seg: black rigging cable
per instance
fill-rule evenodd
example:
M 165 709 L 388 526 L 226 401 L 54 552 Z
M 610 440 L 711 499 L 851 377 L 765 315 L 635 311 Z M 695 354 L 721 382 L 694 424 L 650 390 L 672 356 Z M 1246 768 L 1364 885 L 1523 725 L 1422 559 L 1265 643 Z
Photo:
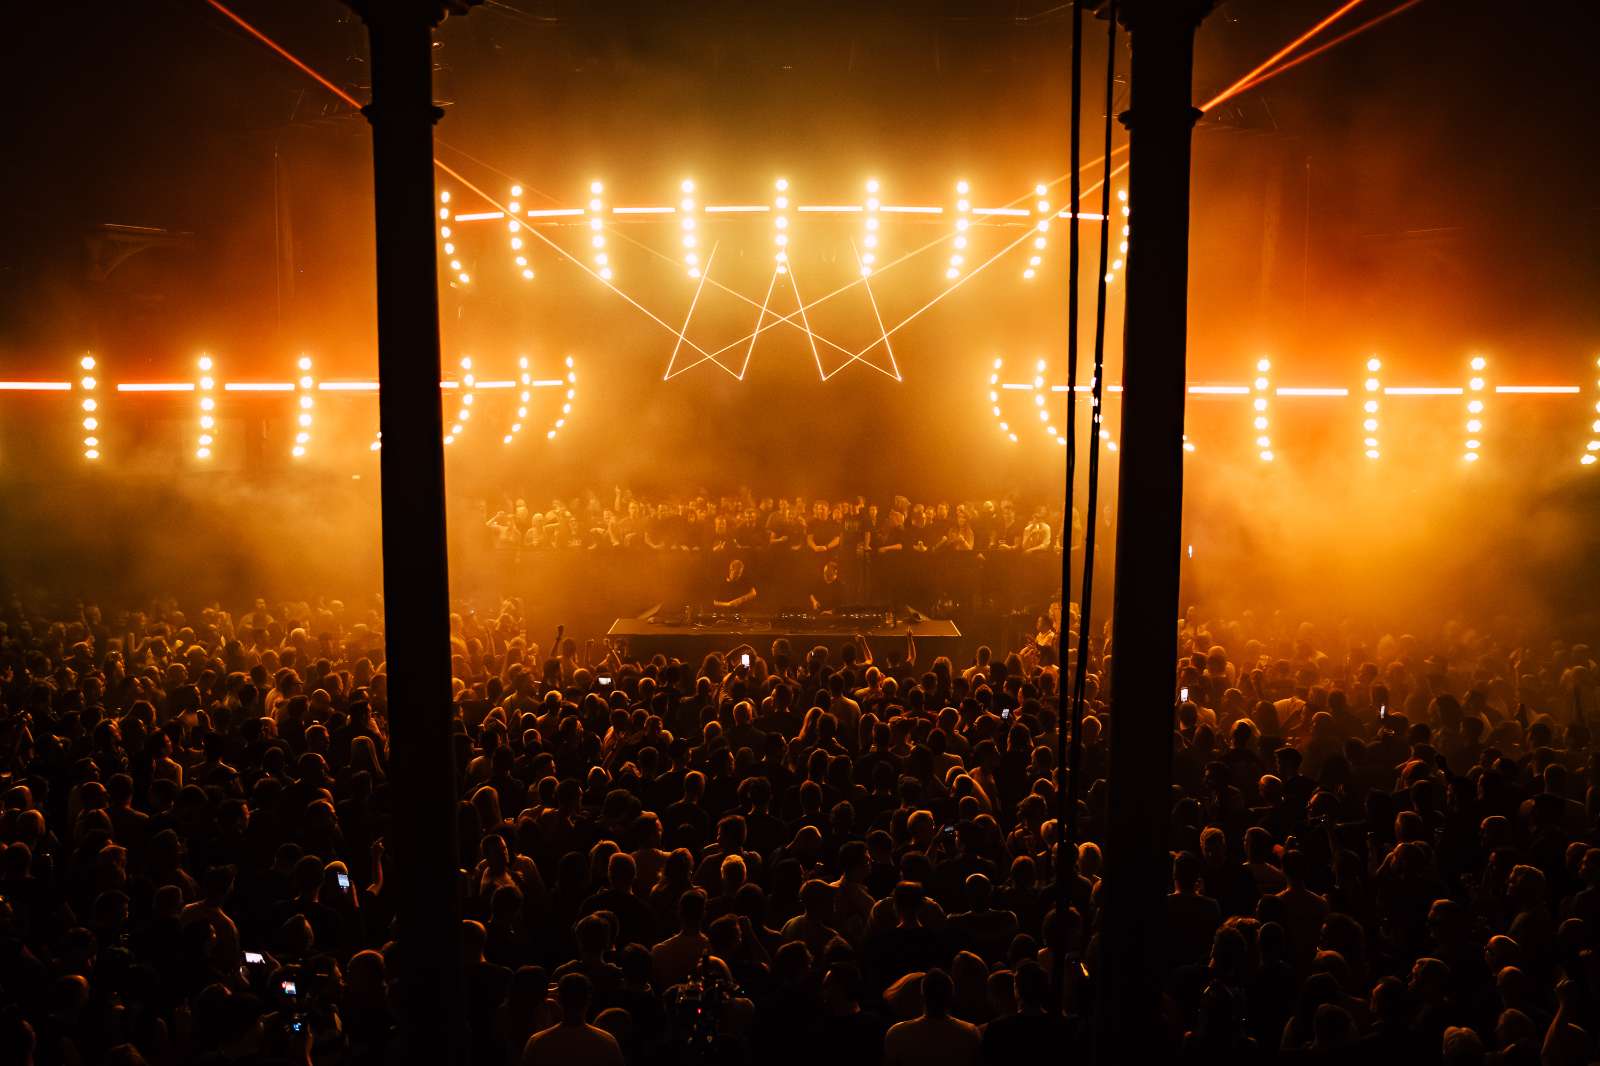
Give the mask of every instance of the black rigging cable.
M 1081 728 L 1084 711 L 1093 587 L 1096 532 L 1098 524 L 1098 500 L 1101 430 L 1103 414 L 1105 330 L 1107 303 L 1107 275 L 1111 226 L 1110 153 L 1113 131 L 1117 2 L 1110 0 L 1108 11 L 1108 35 L 1106 69 L 1104 131 L 1105 167 L 1100 190 L 1101 223 L 1096 298 L 1090 436 L 1089 440 L 1085 538 L 1078 645 L 1072 685 L 1071 740 L 1068 759 L 1066 839 L 1075 847 L 1078 836 L 1078 799 L 1080 791 Z
M 1051 943 L 1053 980 L 1059 1003 L 1065 975 L 1065 944 L 1061 936 L 1069 903 L 1069 877 L 1075 876 L 1075 854 L 1065 832 L 1067 813 L 1066 782 L 1061 781 L 1062 769 L 1067 765 L 1065 724 L 1069 708 L 1067 686 L 1063 683 L 1066 662 L 1064 657 L 1070 602 L 1072 555 L 1070 525 L 1073 511 L 1076 464 L 1076 387 L 1078 352 L 1080 247 L 1079 242 L 1079 202 L 1081 198 L 1081 136 L 1083 0 L 1074 0 L 1072 5 L 1068 231 L 1069 261 L 1067 282 L 1068 310 L 1067 360 L 1068 376 L 1066 435 L 1067 447 L 1065 505 L 1062 522 L 1061 603 L 1057 637 L 1058 676 L 1056 829 L 1057 851 L 1055 866 L 1056 894 L 1056 942 Z

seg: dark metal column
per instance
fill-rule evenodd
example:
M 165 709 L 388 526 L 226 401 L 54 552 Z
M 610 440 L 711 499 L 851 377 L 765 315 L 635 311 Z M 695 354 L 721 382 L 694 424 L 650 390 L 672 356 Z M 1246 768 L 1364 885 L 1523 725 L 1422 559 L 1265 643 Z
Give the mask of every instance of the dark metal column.
M 398 1011 L 406 1060 L 436 1066 L 465 1062 L 466 1033 L 457 888 L 456 789 L 451 752 L 451 676 L 448 581 L 433 174 L 433 125 L 441 114 L 432 101 L 432 31 L 446 12 L 439 0 L 366 0 L 355 5 L 367 24 L 371 43 L 372 103 L 364 109 L 373 131 L 380 398 L 382 519 L 392 819 L 387 835 L 390 877 L 384 889 L 397 897 L 399 968 Z
M 1212 0 L 1123 0 L 1120 13 L 1132 47 L 1131 109 L 1122 117 L 1130 132 L 1129 200 L 1132 208 L 1127 262 L 1122 415 L 1113 624 L 1108 850 L 1100 951 L 1103 1031 L 1096 1047 L 1100 1062 L 1150 1062 L 1167 1058 L 1160 1018 L 1160 990 L 1165 947 L 1165 899 L 1170 879 L 1168 847 L 1181 530 L 1191 132 L 1198 113 L 1190 102 L 1194 35 Z

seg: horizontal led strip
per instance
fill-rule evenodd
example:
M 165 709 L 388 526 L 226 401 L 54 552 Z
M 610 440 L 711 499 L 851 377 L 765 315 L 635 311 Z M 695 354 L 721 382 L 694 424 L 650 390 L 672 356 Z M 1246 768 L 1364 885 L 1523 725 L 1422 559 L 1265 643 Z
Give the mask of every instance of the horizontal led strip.
M 53 392 L 58 391 L 63 392 L 70 391 L 73 387 L 72 382 L 66 381 L 61 382 L 49 381 L 0 381 L 0 391 Z
M 193 382 L 163 382 L 161 383 L 118 383 L 115 387 L 118 393 L 165 393 L 194 392 L 196 387 Z

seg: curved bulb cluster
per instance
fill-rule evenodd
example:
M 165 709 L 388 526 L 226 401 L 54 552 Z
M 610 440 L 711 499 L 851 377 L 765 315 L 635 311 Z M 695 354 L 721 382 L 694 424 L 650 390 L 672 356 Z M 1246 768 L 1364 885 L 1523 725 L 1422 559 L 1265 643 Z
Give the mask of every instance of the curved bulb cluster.
M 1122 221 L 1118 250 L 1118 257 L 1113 260 L 1105 277 L 1107 283 L 1114 282 L 1117 273 L 1123 269 L 1129 246 L 1128 241 L 1131 231 L 1129 220 L 1131 212 L 1128 202 L 1128 193 L 1126 189 L 1120 189 L 1117 193 Z M 1110 220 L 1106 219 L 1103 224 L 1110 225 Z
M 1585 453 L 1580 457 L 1580 465 L 1591 466 L 1600 460 L 1600 398 L 1594 405 L 1595 420 L 1591 424 L 1591 438 L 1586 445 Z M 1600 396 L 1600 378 L 1596 380 L 1597 396 Z M 1600 369 L 1600 358 L 1596 359 L 1596 366 Z
M 788 230 L 789 220 L 787 212 L 789 208 L 788 179 L 779 177 L 775 183 L 775 195 L 773 205 L 773 230 L 775 271 L 779 274 L 787 274 L 789 259 L 788 253 L 789 235 Z
M 1269 375 L 1271 368 L 1270 360 L 1264 357 L 1257 362 L 1257 376 L 1253 383 L 1253 427 L 1257 434 L 1255 442 L 1260 460 L 1270 463 L 1275 458 L 1269 433 L 1270 422 L 1268 417 L 1270 384 Z
M 1380 444 L 1378 436 L 1380 403 L 1378 397 L 1381 391 L 1381 382 L 1378 375 L 1382 368 L 1381 360 L 1375 356 L 1367 360 L 1366 369 L 1368 375 L 1364 381 L 1363 422 L 1365 456 L 1369 459 L 1375 460 L 1381 457 Z
M 588 202 L 587 212 L 589 217 L 588 224 L 595 271 L 602 280 L 609 282 L 613 277 L 613 272 L 606 249 L 606 240 L 603 229 L 604 204 L 601 196 L 604 190 L 603 182 L 596 180 L 590 183 L 591 198 Z
M 451 445 L 463 432 L 471 417 L 476 395 L 476 378 L 472 370 L 473 364 L 470 356 L 463 356 L 460 362 L 462 373 L 458 386 L 461 391 L 460 404 L 452 424 L 446 429 L 443 441 L 445 445 Z
M 576 397 L 576 385 L 577 377 L 572 356 L 568 355 L 565 359 L 566 373 L 565 377 L 567 386 L 564 400 L 561 410 L 561 416 L 556 419 L 546 434 L 547 440 L 554 440 L 560 430 L 564 428 L 567 417 L 571 412 L 573 403 Z
M 452 286 L 470 284 L 471 278 L 464 267 L 456 245 L 453 240 L 454 236 L 451 223 L 453 213 L 450 205 L 453 196 L 449 190 L 442 190 L 439 194 L 440 205 L 438 215 L 440 220 L 439 231 L 442 252 L 446 263 L 455 279 L 451 282 Z
M 680 185 L 682 196 L 679 205 L 682 232 L 681 241 L 684 251 L 684 262 L 690 279 L 700 279 L 702 272 L 698 248 L 697 218 L 696 214 L 697 202 L 694 197 L 695 185 L 692 179 L 685 178 Z
M 97 460 L 101 457 L 100 442 L 98 435 L 99 425 L 97 414 L 98 403 L 94 395 L 98 385 L 94 372 L 96 368 L 96 358 L 91 354 L 85 354 L 80 360 L 80 367 L 83 372 L 78 384 L 85 397 L 80 403 L 83 414 L 81 425 L 85 435 L 82 440 L 84 458 L 92 462 Z
M 1483 395 L 1486 390 L 1486 382 L 1483 375 L 1488 361 L 1480 354 L 1472 357 L 1469 363 L 1471 374 L 1467 384 L 1467 417 L 1464 427 L 1466 434 L 1464 443 L 1463 462 L 1476 463 L 1480 457 L 1481 437 L 1483 426 L 1482 414 L 1484 410 Z
M 959 180 L 956 185 L 957 199 L 955 207 L 956 221 L 952 248 L 945 274 L 947 280 L 954 281 L 960 277 L 965 261 L 969 238 L 971 204 L 969 199 L 970 185 L 966 180 Z
M 305 456 L 311 437 L 311 431 L 315 401 L 315 381 L 311 374 L 313 363 L 309 355 L 301 355 L 298 360 L 297 366 L 299 374 L 296 380 L 296 432 L 291 452 L 292 458 L 299 459 Z
M 520 200 L 524 189 L 519 185 L 513 185 L 510 190 L 510 199 L 506 206 L 512 217 L 508 222 L 509 242 L 513 257 L 514 268 L 524 281 L 532 281 L 535 276 L 526 254 L 525 240 L 522 234 L 524 225 L 517 216 L 521 216 L 522 208 Z
M 1043 183 L 1036 185 L 1034 192 L 1037 198 L 1034 206 L 1036 219 L 1035 225 L 1036 233 L 1032 242 L 1032 249 L 1027 265 L 1022 274 L 1023 280 L 1030 280 L 1034 278 L 1042 263 L 1042 255 L 1047 243 L 1046 234 L 1049 230 L 1051 205 L 1045 197 L 1047 188 Z
M 214 362 L 211 356 L 203 354 L 197 360 L 199 375 L 197 382 L 199 416 L 198 420 L 199 432 L 195 454 L 197 460 L 206 461 L 211 460 L 215 426 L 215 392 Z
M 879 239 L 880 217 L 879 213 L 881 202 L 879 196 L 880 184 L 877 178 L 867 180 L 866 186 L 867 197 L 863 205 L 864 224 L 863 243 L 864 251 L 859 255 L 860 273 L 863 278 L 868 277 L 872 274 L 877 257 Z

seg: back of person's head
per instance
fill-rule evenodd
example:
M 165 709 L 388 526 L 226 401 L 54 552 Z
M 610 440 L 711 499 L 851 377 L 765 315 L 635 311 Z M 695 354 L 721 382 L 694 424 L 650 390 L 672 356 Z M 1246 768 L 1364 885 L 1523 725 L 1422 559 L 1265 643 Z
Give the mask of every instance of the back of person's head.
M 1479 1035 L 1473 1030 L 1464 1026 L 1449 1026 L 1444 1029 L 1442 1037 L 1442 1066 L 1481 1066 L 1487 1059 L 1487 1051 Z
M 1016 966 L 1014 978 L 1015 992 L 1019 1007 L 1026 1008 L 1045 1009 L 1050 996 L 1050 978 L 1042 966 L 1033 959 L 1025 959 Z
M 943 1018 L 948 1015 L 954 992 L 954 984 L 949 975 L 941 969 L 934 968 L 929 970 L 923 975 L 920 986 L 925 1014 L 931 1018 Z
M 565 1024 L 575 1025 L 584 1023 L 592 992 L 592 986 L 588 977 L 579 972 L 569 972 L 562 977 L 557 986 L 557 998 L 563 1012 Z
M 686 931 L 700 929 L 706 910 L 706 894 L 699 887 L 685 891 L 679 898 L 677 910 L 681 926 Z

